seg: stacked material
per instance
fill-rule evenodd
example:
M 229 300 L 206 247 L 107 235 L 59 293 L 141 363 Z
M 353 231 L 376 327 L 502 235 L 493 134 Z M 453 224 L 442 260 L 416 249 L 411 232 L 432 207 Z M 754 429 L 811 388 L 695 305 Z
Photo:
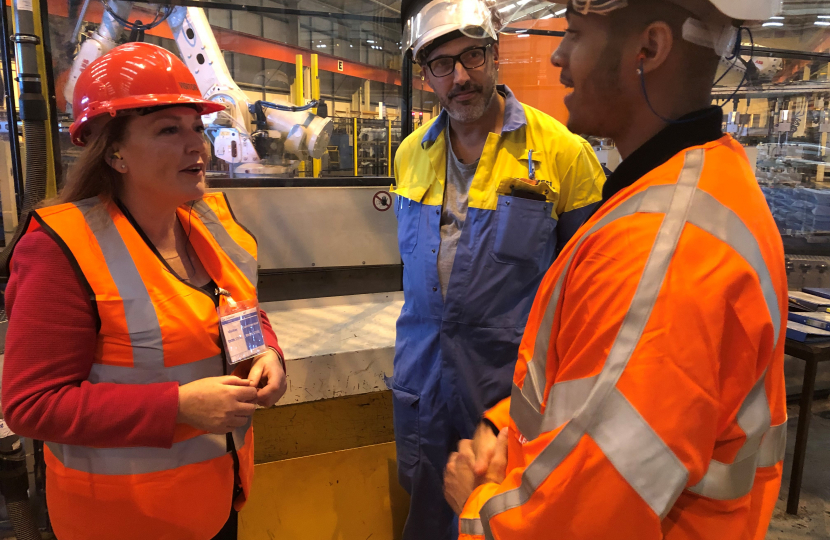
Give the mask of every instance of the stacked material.
M 830 190 L 817 189 L 800 187 L 781 187 L 761 186 L 762 190 L 770 207 L 772 214 L 782 233 L 813 233 L 830 231 Z

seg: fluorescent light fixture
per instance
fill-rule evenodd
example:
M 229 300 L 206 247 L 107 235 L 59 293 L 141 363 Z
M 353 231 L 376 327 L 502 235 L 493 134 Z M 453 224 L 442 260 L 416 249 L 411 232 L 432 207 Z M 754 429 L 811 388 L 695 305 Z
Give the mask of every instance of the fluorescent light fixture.
M 830 21 L 816 21 L 814 24 L 814 25 L 819 26 L 830 26 Z
M 830 15 L 818 15 L 817 18 L 822 19 L 830 19 Z
M 510 4 L 498 9 L 498 12 L 503 12 L 507 11 L 516 7 L 515 4 Z
M 783 20 L 786 18 L 782 16 L 774 16 L 769 18 L 771 20 Z
M 367 40 L 368 43 L 373 44 L 376 42 L 373 40 Z
M 783 27 L 784 25 L 783 23 L 779 22 L 767 22 L 762 24 L 763 27 Z

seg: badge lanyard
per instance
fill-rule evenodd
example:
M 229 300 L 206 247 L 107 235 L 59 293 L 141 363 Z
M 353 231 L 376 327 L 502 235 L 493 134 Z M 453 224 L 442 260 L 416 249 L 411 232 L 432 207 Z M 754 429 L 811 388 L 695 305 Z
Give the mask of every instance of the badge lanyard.
M 220 296 L 220 304 L 217 309 L 227 358 L 230 365 L 234 365 L 266 352 L 268 348 L 265 344 L 259 313 L 258 303 L 256 298 L 238 302 L 234 300 L 230 292 L 218 287 L 217 292 Z

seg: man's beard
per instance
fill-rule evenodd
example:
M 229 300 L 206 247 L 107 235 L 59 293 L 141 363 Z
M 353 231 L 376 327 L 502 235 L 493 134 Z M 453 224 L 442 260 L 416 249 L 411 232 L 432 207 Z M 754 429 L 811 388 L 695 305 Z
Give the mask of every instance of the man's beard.
M 448 93 L 446 98 L 439 95 L 439 102 L 453 120 L 463 123 L 470 123 L 481 119 L 491 104 L 496 92 L 495 78 L 491 78 L 485 86 L 477 85 L 470 81 L 460 86 L 454 86 L 452 90 Z M 463 104 L 452 100 L 456 95 L 475 90 L 477 94 L 473 99 Z

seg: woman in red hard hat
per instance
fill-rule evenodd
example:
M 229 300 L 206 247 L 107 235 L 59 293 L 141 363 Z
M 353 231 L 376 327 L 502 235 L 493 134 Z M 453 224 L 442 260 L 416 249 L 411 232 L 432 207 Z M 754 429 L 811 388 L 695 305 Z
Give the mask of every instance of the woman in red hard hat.
M 192 75 L 178 58 L 162 48 L 144 43 L 125 44 L 89 65 L 77 82 L 73 102 L 77 117 L 70 130 L 74 143 L 86 147 L 69 174 L 58 204 L 34 211 L 14 252 L 6 298 L 9 321 L 1 399 L 7 424 L 20 435 L 46 441 L 47 503 L 56 535 L 62 540 L 236 539 L 236 514 L 247 497 L 253 473 L 253 435 L 250 422 L 256 405 L 272 406 L 285 391 L 285 375 L 277 340 L 264 313 L 256 314 L 256 239 L 236 221 L 223 193 L 205 194 L 205 167 L 209 155 L 201 115 L 222 110 L 222 105 L 202 99 Z M 218 311 L 226 337 L 238 330 L 246 345 L 225 346 Z M 232 313 L 248 308 L 247 318 Z

